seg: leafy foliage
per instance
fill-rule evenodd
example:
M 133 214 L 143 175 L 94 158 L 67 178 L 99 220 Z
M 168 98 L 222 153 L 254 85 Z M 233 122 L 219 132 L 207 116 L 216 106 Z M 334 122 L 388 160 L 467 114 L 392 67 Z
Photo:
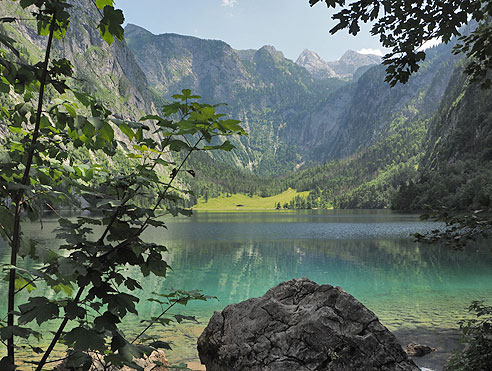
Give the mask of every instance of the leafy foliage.
M 202 104 L 188 89 L 172 96 L 174 101 L 165 104 L 160 115 L 148 115 L 135 122 L 117 119 L 113 113 L 88 94 L 68 87 L 74 70 L 67 59 L 53 60 L 50 56 L 53 39 L 64 35 L 69 24 L 69 4 L 62 0 L 38 1 L 20 0 L 21 7 L 34 6 L 39 34 L 48 36 L 44 62 L 31 65 L 21 62 L 12 39 L 4 37 L 1 42 L 8 48 L 1 51 L 0 74 L 4 93 L 12 94 L 17 103 L 1 108 L 2 120 L 9 134 L 0 153 L 0 209 L 0 236 L 11 245 L 11 263 L 3 268 L 8 272 L 9 288 L 8 321 L 0 321 L 0 338 L 7 343 L 8 356 L 1 360 L 2 370 L 15 368 L 16 337 L 27 338 L 40 336 L 30 329 L 18 326 L 36 321 L 39 326 L 56 320 L 59 325 L 47 349 L 36 348 L 35 353 L 42 353 L 41 359 L 33 362 L 38 370 L 43 369 L 55 345 L 62 340 L 69 350 L 68 361 L 72 367 L 87 367 L 89 351 L 99 353 L 107 365 L 126 365 L 138 369 L 133 360 L 149 354 L 163 345 L 157 341 L 145 346 L 140 340 L 145 331 L 156 323 L 164 325 L 173 320 L 179 323 L 192 317 L 175 315 L 173 319 L 165 317 L 168 310 L 176 304 L 185 305 L 191 300 L 205 300 L 209 298 L 200 293 L 175 291 L 165 296 L 161 304 L 168 304 L 160 316 L 150 322 L 145 330 L 130 342 L 117 326 L 128 313 L 138 314 L 136 308 L 139 298 L 131 293 L 142 288 L 136 280 L 121 273 L 122 268 L 137 267 L 144 277 L 152 274 L 164 278 L 169 267 L 163 258 L 166 246 L 146 241 L 140 236 L 149 227 L 165 227 L 162 217 L 166 215 L 190 214 L 177 203 L 190 193 L 174 185 L 192 151 L 231 150 L 232 146 L 225 136 L 245 134 L 237 120 L 228 119 L 216 112 L 217 105 Z M 84 209 L 98 213 L 72 219 L 60 217 L 57 237 L 64 243 L 56 250 L 39 246 L 27 236 L 22 235 L 21 222 L 26 216 L 35 221 L 46 207 L 56 212 L 59 205 L 75 204 L 84 200 Z M 112 1 L 97 1 L 96 5 L 104 11 L 99 28 L 104 39 L 111 45 L 114 37 L 121 39 L 123 17 L 120 11 L 114 10 Z M 128 166 L 124 173 L 115 173 L 113 167 L 85 160 L 78 155 L 82 152 L 88 154 L 103 153 L 107 156 L 123 155 Z M 35 290 L 35 281 L 42 281 L 58 296 L 32 296 L 15 311 L 15 296 L 24 289 Z M 37 263 L 30 270 L 18 267 L 18 257 L 32 259 Z M 45 92 L 50 89 L 49 102 L 45 102 Z
M 482 237 L 487 237 L 491 235 L 492 231 L 492 210 L 488 209 L 476 210 L 472 213 L 460 213 L 455 210 L 448 210 L 444 208 L 439 209 L 430 214 L 425 214 L 420 217 L 425 220 L 431 219 L 445 223 L 446 228 L 434 230 L 425 235 L 417 234 L 415 236 L 418 241 L 427 242 L 443 242 L 454 247 L 461 248 L 465 246 L 472 240 Z
M 463 333 L 463 340 L 467 346 L 463 351 L 454 355 L 447 364 L 446 369 L 457 371 L 488 370 L 492 368 L 492 354 L 489 349 L 492 349 L 492 307 L 486 305 L 481 301 L 474 301 L 469 308 L 469 312 L 474 314 L 476 318 L 460 321 L 460 327 Z
M 421 49 L 425 42 L 437 39 L 447 43 L 454 37 L 459 37 L 461 43 L 455 46 L 454 53 L 465 53 L 471 59 L 466 70 L 475 81 L 482 81 L 485 86 L 490 86 L 490 79 L 486 77 L 486 73 L 492 67 L 489 43 L 491 31 L 490 18 L 492 11 L 492 4 L 488 1 L 463 1 L 459 0 L 431 1 L 394 1 L 386 0 L 356 1 L 346 5 L 344 0 L 308 0 L 311 6 L 324 1 L 328 8 L 342 8 L 331 17 L 339 23 L 329 31 L 333 34 L 346 28 L 350 34 L 357 35 L 360 30 L 360 23 L 372 22 L 371 34 L 379 36 L 380 41 L 385 48 L 392 48 L 390 52 L 384 56 L 383 64 L 387 66 L 387 80 L 392 87 L 399 82 L 403 83 L 407 82 L 411 74 L 419 70 L 419 63 L 425 60 L 426 53 Z M 469 24 L 473 21 L 477 22 L 479 26 L 468 35 L 463 34 L 462 26 Z

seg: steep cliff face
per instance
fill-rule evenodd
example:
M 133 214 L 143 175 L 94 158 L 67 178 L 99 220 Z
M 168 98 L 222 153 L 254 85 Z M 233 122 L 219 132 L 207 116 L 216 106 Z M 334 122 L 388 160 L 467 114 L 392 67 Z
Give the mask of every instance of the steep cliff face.
M 75 79 L 70 83 L 74 86 L 79 87 L 92 94 L 108 105 L 114 112 L 118 116 L 129 119 L 135 119 L 141 117 L 145 113 L 155 112 L 152 95 L 148 87 L 146 77 L 136 62 L 132 52 L 128 48 L 125 42 L 115 42 L 112 46 L 108 46 L 101 38 L 97 29 L 97 25 L 101 16 L 91 0 L 71 1 L 71 25 L 64 39 L 54 41 L 53 56 L 58 57 L 64 57 L 70 60 L 74 65 Z M 41 60 L 46 44 L 46 39 L 38 36 L 35 30 L 36 26 L 34 22 L 22 20 L 5 26 L 7 32 L 13 34 L 15 39 L 21 44 L 24 56 L 34 61 Z M 8 16 L 17 15 L 24 19 L 28 18 L 28 12 L 22 10 L 17 3 L 3 2 L 0 8 L 0 16 Z
M 454 69 L 450 82 L 446 90 L 445 99 L 442 100 L 438 113 L 431 122 L 428 138 L 428 146 L 423 164 L 426 171 L 439 171 L 448 165 L 463 161 L 475 161 L 484 165 L 492 161 L 492 114 L 492 93 L 490 89 L 482 89 L 479 84 L 470 84 L 463 72 L 463 62 Z
M 137 61 L 147 77 L 154 91 L 163 96 L 168 96 L 180 91 L 185 86 L 201 95 L 206 99 L 215 99 L 223 101 L 236 93 L 238 88 L 250 86 L 251 77 L 242 65 L 238 57 L 232 48 L 222 41 L 210 40 L 203 40 L 193 37 L 174 34 L 154 35 L 142 28 L 129 24 L 125 30 L 125 37 Z
M 438 106 L 438 110 L 430 121 L 426 141 L 421 147 L 422 158 L 417 176 L 410 181 L 402 184 L 394 202 L 394 207 L 405 209 L 418 209 L 446 207 L 450 209 L 472 210 L 486 209 L 492 206 L 492 128 L 492 92 L 488 89 L 482 89 L 479 84 L 471 84 L 463 73 L 465 61 L 461 61 L 449 73 L 450 79 L 443 98 Z
M 114 45 L 108 46 L 100 36 L 97 27 L 101 16 L 91 0 L 72 1 L 71 15 L 71 25 L 64 40 L 56 41 L 55 46 L 59 54 L 71 60 L 74 65 L 77 79 L 84 89 L 104 101 L 120 116 L 133 119 L 139 118 L 144 113 L 155 112 L 153 99 L 148 86 L 146 76 L 140 68 L 135 59 L 133 54 L 124 42 L 115 41 Z
M 442 46 L 429 52 L 428 61 L 416 75 L 405 85 L 398 85 L 392 88 L 384 81 L 385 75 L 384 67 L 380 65 L 371 68 L 356 81 L 332 94 L 317 106 L 312 114 L 308 116 L 304 124 L 301 138 L 304 147 L 309 148 L 305 153 L 306 159 L 312 162 L 336 159 L 347 157 L 375 143 L 385 136 L 395 121 L 407 121 L 418 117 L 422 121 L 430 117 L 435 113 L 447 87 L 450 75 L 456 60 L 449 51 L 450 47 Z

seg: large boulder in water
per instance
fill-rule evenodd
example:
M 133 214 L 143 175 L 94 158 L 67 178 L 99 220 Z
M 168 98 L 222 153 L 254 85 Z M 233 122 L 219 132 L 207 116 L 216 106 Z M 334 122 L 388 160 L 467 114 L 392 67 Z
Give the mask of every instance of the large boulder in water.
M 286 281 L 269 290 L 264 296 L 228 306 L 221 312 L 215 312 L 206 328 L 198 340 L 198 349 L 201 362 L 206 366 L 207 371 L 253 371 L 257 370 L 288 371 L 356 370 L 393 371 L 418 371 L 419 369 L 407 356 L 393 334 L 380 323 L 376 315 L 339 287 L 320 285 L 305 278 Z

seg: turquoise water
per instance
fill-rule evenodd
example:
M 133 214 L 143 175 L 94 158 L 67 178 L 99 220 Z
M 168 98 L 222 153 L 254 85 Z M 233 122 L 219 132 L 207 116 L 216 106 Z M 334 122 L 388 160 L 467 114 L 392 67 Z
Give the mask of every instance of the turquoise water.
M 425 328 L 436 331 L 457 327 L 456 323 L 465 313 L 466 308 L 472 300 L 483 299 L 492 302 L 492 256 L 487 241 L 471 246 L 464 251 L 456 251 L 444 246 L 414 243 L 409 234 L 433 229 L 437 226 L 430 222 L 421 222 L 417 215 L 405 215 L 384 211 L 309 211 L 292 213 L 210 213 L 200 212 L 189 218 L 169 219 L 168 230 L 151 230 L 146 234 L 145 239 L 163 242 L 169 249 L 168 262 L 173 268 L 166 279 L 148 278 L 143 281 L 145 291 L 138 296 L 142 299 L 139 309 L 140 318 L 160 314 L 160 306 L 145 300 L 154 292 L 164 292 L 166 288 L 198 289 L 218 299 L 188 305 L 182 312 L 196 316 L 202 323 L 173 326 L 165 329 L 155 328 L 154 332 L 174 340 L 176 350 L 169 355 L 172 360 L 196 360 L 195 341 L 214 310 L 219 310 L 231 303 L 262 295 L 271 287 L 282 281 L 294 278 L 307 277 L 319 283 L 340 286 L 361 301 L 378 316 L 387 327 L 394 331 L 402 331 Z M 56 224 L 54 220 L 47 220 L 41 232 L 38 226 L 28 225 L 26 233 L 34 234 L 46 244 L 55 245 L 52 230 Z M 141 326 L 134 317 L 125 324 L 125 332 L 136 332 Z M 7 258 L 6 250 L 0 248 L 0 259 L 5 262 Z M 128 271 L 132 275 L 138 278 L 138 272 Z M 5 306 L 3 295 L 0 303 Z

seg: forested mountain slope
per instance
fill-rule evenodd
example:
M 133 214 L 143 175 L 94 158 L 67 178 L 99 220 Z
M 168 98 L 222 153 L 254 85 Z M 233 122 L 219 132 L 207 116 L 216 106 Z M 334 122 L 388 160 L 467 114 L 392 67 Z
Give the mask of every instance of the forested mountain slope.
M 446 148 L 448 159 L 440 164 L 447 163 L 452 156 L 459 153 L 461 145 L 455 130 L 449 126 L 446 107 L 456 107 L 458 97 L 467 97 L 476 87 L 467 88 L 462 73 L 462 61 L 450 53 L 450 46 L 441 46 L 429 52 L 428 60 L 420 73 L 410 80 L 409 85 L 400 85 L 391 89 L 384 82 L 384 72 L 380 67 L 371 69 L 352 87 L 359 103 L 359 108 L 354 101 L 349 116 L 363 115 L 364 119 L 355 119 L 343 126 L 338 137 L 332 138 L 334 147 L 318 146 L 316 153 L 321 156 L 326 151 L 333 151 L 332 156 L 340 159 L 316 166 L 306 167 L 283 177 L 248 183 L 248 189 L 240 192 L 273 195 L 291 187 L 301 191 L 311 191 L 308 202 L 299 206 L 349 208 L 367 208 L 408 207 L 399 202 L 397 194 L 408 194 L 410 199 L 419 200 L 415 193 L 407 193 L 407 185 L 416 182 L 438 155 L 432 153 L 437 150 L 441 158 Z M 482 96 L 479 101 L 485 102 L 475 107 L 479 110 L 472 116 L 477 118 L 471 127 L 463 119 L 468 115 L 464 109 L 459 125 L 468 130 L 486 126 L 482 120 L 488 109 L 486 105 L 487 97 Z M 238 187 L 223 180 L 228 177 L 225 172 L 220 184 L 208 189 L 221 189 L 225 192 L 237 191 Z M 474 155 L 475 148 L 482 148 L 486 153 L 490 146 L 489 142 L 478 145 L 471 140 L 469 155 Z M 444 183 L 450 178 L 442 172 L 434 177 Z M 439 185 L 441 191 L 451 196 L 453 191 Z M 449 138 L 439 139 L 438 133 L 443 130 Z M 468 176 L 476 173 L 476 167 L 470 167 Z M 422 187 L 430 187 L 428 182 L 422 177 Z M 486 140 L 487 136 L 475 133 L 474 136 Z M 424 208 L 423 204 L 410 207 Z M 344 93 L 350 97 L 348 88 Z M 409 102 L 405 106 L 398 102 Z M 484 94 L 478 90 L 475 95 Z M 452 142 L 455 148 L 449 149 Z M 309 137 L 316 138 L 312 132 Z M 424 188 L 417 192 L 425 192 Z M 389 104 L 390 99 L 395 103 Z M 334 149 L 341 151 L 337 154 Z
M 463 73 L 464 64 L 460 63 L 455 69 L 443 100 L 437 113 L 430 124 L 419 172 L 415 178 L 403 184 L 394 202 L 394 207 L 404 209 L 415 209 L 447 207 L 466 210 L 491 207 L 492 200 L 492 91 L 488 89 L 482 89 L 479 84 L 469 84 L 467 77 Z
M 269 45 L 257 50 L 235 51 L 225 42 L 171 34 L 155 35 L 137 26 L 127 25 L 126 37 L 137 61 L 145 73 L 155 94 L 166 97 L 183 88 L 191 88 L 210 102 L 225 102 L 224 112 L 241 120 L 250 135 L 236 142 L 235 159 L 223 159 L 261 175 L 282 175 L 303 165 L 312 165 L 354 155 L 378 142 L 386 135 L 395 119 L 406 121 L 418 117 L 422 119 L 429 117 L 434 113 L 447 85 L 448 73 L 454 62 L 449 52 L 449 47 L 442 46 L 430 51 L 428 60 L 419 73 L 410 80 L 408 84 L 391 89 L 384 81 L 385 71 L 381 65 L 356 74 L 358 78 L 351 81 L 315 78 L 304 68 L 285 58 L 282 53 Z M 355 67 L 373 63 L 377 59 L 349 51 L 337 64 L 330 65 L 332 69 L 340 68 L 340 73 L 352 73 Z

